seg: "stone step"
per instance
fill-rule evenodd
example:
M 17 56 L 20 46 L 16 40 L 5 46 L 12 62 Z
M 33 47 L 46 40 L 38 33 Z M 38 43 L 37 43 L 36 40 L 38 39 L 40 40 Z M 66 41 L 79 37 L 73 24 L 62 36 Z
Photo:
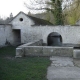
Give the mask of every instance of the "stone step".
M 73 58 L 80 58 L 80 49 L 74 49 L 73 52 Z

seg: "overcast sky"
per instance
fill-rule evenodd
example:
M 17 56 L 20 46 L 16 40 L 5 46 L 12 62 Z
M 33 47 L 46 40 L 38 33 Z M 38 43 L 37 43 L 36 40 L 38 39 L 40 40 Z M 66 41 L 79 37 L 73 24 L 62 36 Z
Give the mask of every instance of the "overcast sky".
M 14 14 L 12 15 L 14 16 L 21 11 L 26 12 L 24 13 L 28 13 L 30 11 L 32 10 L 29 10 L 29 9 L 25 7 L 24 2 L 28 4 L 30 4 L 30 1 L 32 1 L 33 4 L 34 2 L 34 0 L 4 0 L 0 0 L 0 17 L 4 18 L 10 16 L 10 13 Z M 35 11 L 32 11 L 33 12 L 35 13 Z
M 5 17 L 10 15 L 10 13 L 13 13 L 14 17 L 18 12 L 23 11 L 26 13 L 29 11 L 24 5 L 24 1 L 25 3 L 27 1 L 29 4 L 29 0 L 0 0 L 0 15 L 1 17 Z
M 10 15 L 11 12 L 13 15 L 14 16 L 21 11 L 26 12 L 24 13 L 28 13 L 30 10 L 25 7 L 24 2 L 28 4 L 30 4 L 30 1 L 32 1 L 33 4 L 34 2 L 34 0 L 4 0 L 0 0 L 0 17 L 4 17 L 2 18 L 7 17 Z M 33 10 L 32 12 L 34 12 Z M 47 0 L 47 1 L 48 1 L 49 0 Z

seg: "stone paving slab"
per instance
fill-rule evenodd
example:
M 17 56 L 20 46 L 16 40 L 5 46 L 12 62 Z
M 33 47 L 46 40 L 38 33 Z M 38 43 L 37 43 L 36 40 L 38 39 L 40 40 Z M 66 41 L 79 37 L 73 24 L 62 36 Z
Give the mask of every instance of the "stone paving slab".
M 80 68 L 76 67 L 58 67 L 52 66 L 48 68 L 48 75 L 47 73 L 48 77 L 47 75 L 48 80 L 53 80 L 57 78 L 60 79 L 60 78 L 63 79 L 71 79 L 72 78 L 77 80 L 78 78 L 80 80 Z
M 69 79 L 61 78 L 56 78 L 52 79 L 49 80 L 53 80 L 80 80 L 80 79 L 68 78 Z
M 50 80 L 80 80 L 80 68 L 75 66 L 74 67 L 73 60 L 74 59 L 67 57 L 51 57 L 50 60 L 52 61 L 51 66 L 48 67 L 47 75 L 47 79 Z
M 60 66 L 64 67 L 69 66 L 70 67 L 74 66 L 73 61 L 73 59 L 68 57 L 50 57 L 51 62 L 52 60 L 51 66 Z

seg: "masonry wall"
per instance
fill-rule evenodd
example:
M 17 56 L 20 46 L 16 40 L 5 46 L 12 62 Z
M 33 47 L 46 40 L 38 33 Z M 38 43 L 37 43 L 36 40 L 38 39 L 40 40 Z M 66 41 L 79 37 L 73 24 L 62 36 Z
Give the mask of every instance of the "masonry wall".
M 43 39 L 43 42 L 46 43 L 47 43 L 47 38 L 50 33 L 55 32 L 59 33 L 62 37 L 62 42 L 65 43 L 80 44 L 80 26 L 68 26 L 69 25 L 61 26 L 31 26 L 36 24 L 34 22 L 32 19 L 21 12 L 21 13 L 16 16 L 10 23 L 11 25 L 12 23 L 12 30 L 20 30 L 21 39 L 21 43 L 26 43 L 31 42 L 37 40 Z M 15 35 L 14 35 L 13 34 L 14 38 L 18 37 Z M 78 20 L 78 25 L 79 25 L 80 22 Z M 24 19 L 22 21 L 19 19 Z
M 20 32 L 21 38 L 21 43 L 26 43 L 31 42 L 37 40 L 43 39 L 43 43 L 47 43 L 47 38 L 50 33 L 55 32 L 59 33 L 62 37 L 62 42 L 65 43 L 80 44 L 80 26 L 28 26 L 27 28 L 26 24 L 24 27 L 20 26 L 22 28 L 17 28 L 20 29 L 21 33 Z M 6 41 L 7 42 L 13 45 L 14 43 L 15 45 L 15 35 L 13 30 L 17 30 L 16 29 L 12 29 L 13 26 L 9 25 L 0 25 L 0 46 L 2 46 L 6 45 Z
M 75 24 L 79 25 L 79 26 L 71 26 L 67 25 L 63 26 L 46 26 L 48 25 L 44 26 L 35 26 L 35 22 L 29 17 L 24 14 L 25 13 L 20 12 L 17 16 L 15 16 L 13 20 L 8 24 L 4 25 L 0 25 L 0 46 L 3 46 L 10 43 L 10 44 L 14 45 L 12 44 L 17 44 L 19 42 L 23 43 L 34 42 L 32 41 L 43 39 L 43 43 L 47 43 L 47 39 L 49 34 L 53 32 L 55 32 L 59 33 L 62 37 L 62 42 L 65 43 L 80 44 L 80 25 L 80 21 L 79 21 Z
M 4 46 L 10 44 L 14 44 L 14 40 L 13 33 L 11 25 L 0 25 L 0 46 Z
M 80 27 L 80 21 L 79 19 L 76 23 L 76 25 L 79 25 Z
M 21 15 L 20 13 L 17 17 L 16 15 L 16 18 L 15 18 L 9 23 L 12 24 L 13 28 L 12 26 L 12 29 L 22 29 L 27 28 L 32 25 L 34 25 L 33 21 L 28 17 L 25 15 L 24 16 L 22 12 Z M 24 19 L 22 21 L 19 19 Z M 25 28 L 25 26 L 26 26 L 26 27 Z
M 72 57 L 73 55 L 73 47 L 56 47 L 46 46 L 42 46 L 43 41 L 42 40 L 38 40 L 38 41 L 27 43 L 17 47 L 16 50 L 16 57 L 30 56 L 61 56 Z
M 80 44 L 80 26 L 31 26 L 27 28 L 26 27 L 20 31 L 23 33 L 21 33 L 22 35 L 22 43 L 28 42 L 36 40 L 43 39 L 43 42 L 46 43 L 47 43 L 47 39 L 48 35 L 52 32 L 56 32 L 60 34 L 62 37 L 62 42 L 65 43 L 79 44 Z

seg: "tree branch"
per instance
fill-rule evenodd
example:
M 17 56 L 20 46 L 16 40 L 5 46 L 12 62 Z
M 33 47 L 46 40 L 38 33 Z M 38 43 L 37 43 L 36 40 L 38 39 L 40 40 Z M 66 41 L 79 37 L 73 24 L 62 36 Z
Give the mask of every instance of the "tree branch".
M 45 10 L 46 8 L 46 4 L 44 7 L 40 5 L 39 7 L 38 4 L 31 6 L 26 3 L 23 4 L 29 9 L 34 10 Z M 43 5 L 43 4 L 42 3 L 42 5 Z M 36 7 L 35 8 L 35 6 L 36 6 Z M 38 6 L 38 7 L 37 8 L 37 6 Z

